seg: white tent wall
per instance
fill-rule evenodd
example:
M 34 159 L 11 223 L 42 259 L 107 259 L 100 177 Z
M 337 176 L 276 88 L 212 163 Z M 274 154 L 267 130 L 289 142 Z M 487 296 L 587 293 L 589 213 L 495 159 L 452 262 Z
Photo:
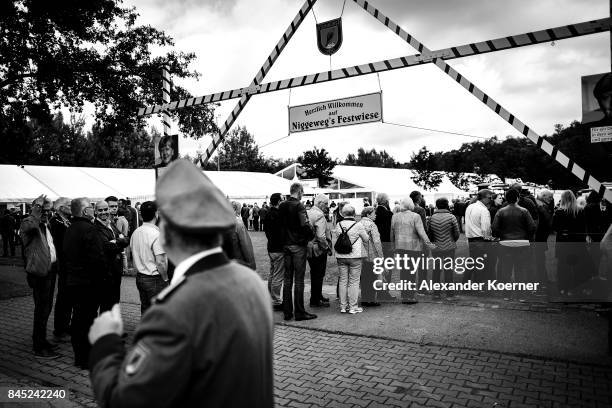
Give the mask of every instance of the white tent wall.
M 59 197 L 87 197 L 94 201 L 98 201 L 112 195 L 122 198 L 129 197 L 133 204 L 154 199 L 155 181 L 155 171 L 151 169 L 129 169 L 77 167 L 0 165 L 0 203 L 29 203 L 43 193 L 53 200 Z M 206 171 L 205 173 L 230 199 L 251 204 L 256 202 L 261 205 L 262 201 L 268 201 L 270 194 L 277 192 L 287 195 L 292 182 L 268 173 L 238 172 L 228 171 L 224 172 Z

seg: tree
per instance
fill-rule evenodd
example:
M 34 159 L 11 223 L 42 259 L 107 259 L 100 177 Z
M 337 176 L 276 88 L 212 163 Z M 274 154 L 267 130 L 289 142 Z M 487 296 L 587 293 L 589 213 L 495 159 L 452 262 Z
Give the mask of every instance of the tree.
M 167 63 L 174 78 L 197 78 L 199 74 L 187 68 L 195 57 L 194 53 L 170 52 L 158 57 L 152 57 L 151 48 L 160 49 L 174 45 L 171 37 L 153 27 L 135 25 L 137 14 L 134 8 L 122 8 L 117 0 L 94 0 L 81 2 L 63 1 L 50 2 L 26 0 L 17 0 L 10 2 L 0 2 L 0 26 L 2 30 L 0 47 L 0 137 L 12 139 L 4 156 L 14 161 L 31 163 L 28 146 L 32 144 L 34 135 L 24 131 L 28 120 L 35 120 L 43 127 L 53 119 L 52 112 L 63 105 L 75 112 L 81 112 L 86 101 L 94 104 L 98 129 L 109 127 L 106 137 L 113 138 L 106 146 L 121 146 L 126 136 L 144 128 L 144 119 L 136 116 L 138 107 L 162 102 L 160 68 Z M 217 130 L 213 118 L 214 106 L 180 109 L 172 114 L 179 122 L 179 129 L 197 138 Z M 183 88 L 175 86 L 172 93 L 173 100 L 190 96 Z M 110 156 L 122 155 L 120 151 L 113 151 Z M 23 136 L 16 139 L 15 134 Z
M 305 151 L 302 155 L 297 158 L 297 160 L 302 166 L 305 171 L 305 177 L 310 178 L 317 178 L 319 181 L 319 186 L 326 187 L 333 178 L 331 177 L 332 171 L 336 164 L 336 162 L 330 157 L 328 152 L 324 149 L 319 149 L 315 146 L 312 150 Z
M 436 160 L 436 156 L 429 151 L 424 145 L 418 153 L 411 156 L 410 164 L 412 169 L 417 173 L 412 179 L 416 184 L 426 189 L 430 189 L 438 187 L 442 181 L 443 175 L 436 170 L 438 170 Z
M 221 170 L 262 171 L 266 171 L 267 169 L 265 161 L 253 136 L 246 128 L 238 126 L 230 131 L 222 144 L 218 147 L 216 159 L 214 157 L 210 162 L 216 170 L 216 161 L 218 159 Z
M 393 157 L 388 154 L 385 150 L 378 152 L 374 149 L 367 151 L 363 148 L 359 147 L 356 157 L 354 154 L 348 154 L 344 164 L 368 167 L 385 167 L 389 168 L 398 167 L 398 164 Z

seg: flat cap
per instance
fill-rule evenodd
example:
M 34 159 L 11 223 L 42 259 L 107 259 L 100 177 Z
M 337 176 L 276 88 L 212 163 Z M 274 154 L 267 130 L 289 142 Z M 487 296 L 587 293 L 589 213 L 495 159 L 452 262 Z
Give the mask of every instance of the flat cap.
M 192 232 L 209 232 L 225 230 L 235 226 L 235 216 L 229 202 L 224 195 L 210 180 L 204 173 L 188 160 L 179 159 L 172 162 L 163 172 L 156 183 L 156 199 L 159 211 L 167 222 L 176 228 Z

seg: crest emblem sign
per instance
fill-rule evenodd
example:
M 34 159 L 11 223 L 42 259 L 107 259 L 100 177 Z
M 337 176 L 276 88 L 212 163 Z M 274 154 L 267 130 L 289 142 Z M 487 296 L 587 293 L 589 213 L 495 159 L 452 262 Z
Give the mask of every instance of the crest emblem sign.
M 320 52 L 326 55 L 333 55 L 340 47 L 343 41 L 341 18 L 331 20 L 318 24 L 317 25 L 317 45 Z

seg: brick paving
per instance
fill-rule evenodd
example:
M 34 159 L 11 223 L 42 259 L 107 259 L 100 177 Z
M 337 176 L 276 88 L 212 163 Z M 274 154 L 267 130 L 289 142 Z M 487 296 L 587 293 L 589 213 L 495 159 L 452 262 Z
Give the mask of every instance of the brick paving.
M 612 367 L 539 359 L 501 353 L 417 344 L 398 341 L 314 330 L 282 324 L 275 327 L 275 395 L 277 406 L 296 407 L 506 407 L 612 407 Z M 53 360 L 38 360 L 31 353 L 31 333 L 32 301 L 30 297 L 18 297 L 0 301 L 0 385 L 66 387 L 71 394 L 67 400 L 37 405 L 59 407 L 94 406 L 87 373 L 72 366 L 72 351 L 69 343 L 59 344 L 60 358 Z M 126 330 L 131 337 L 140 316 L 139 305 L 123 303 L 122 309 Z

